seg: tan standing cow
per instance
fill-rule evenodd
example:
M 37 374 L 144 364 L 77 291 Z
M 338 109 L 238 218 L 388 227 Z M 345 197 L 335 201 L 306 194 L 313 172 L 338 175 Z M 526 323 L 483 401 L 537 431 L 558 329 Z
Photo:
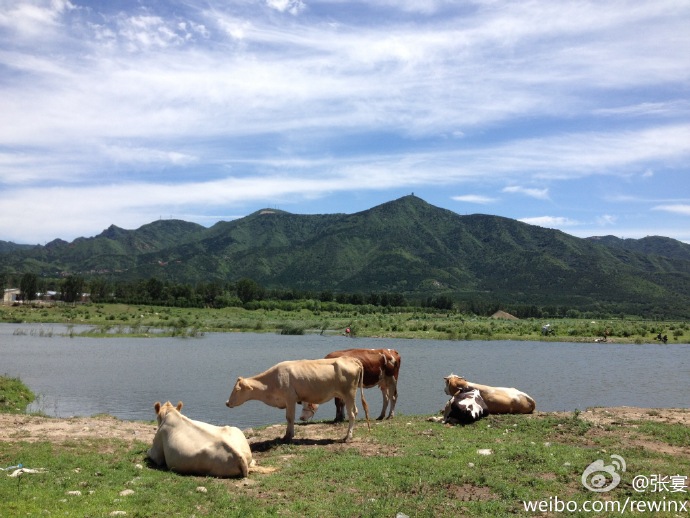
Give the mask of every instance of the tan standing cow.
M 397 388 L 397 383 L 401 361 L 399 353 L 393 349 L 358 349 L 357 348 L 335 351 L 327 354 L 325 358 L 334 358 L 344 356 L 357 358 L 362 362 L 364 369 L 364 388 L 371 388 L 378 385 L 381 390 L 383 398 L 383 407 L 377 420 L 384 419 L 389 403 L 390 407 L 387 419 L 393 418 L 398 395 Z M 301 421 L 309 421 L 313 416 L 320 405 L 311 403 L 303 402 L 302 412 L 300 417 Z M 344 404 L 342 399 L 335 397 L 336 413 L 335 422 L 344 421 Z
M 169 401 L 164 404 L 157 402 L 153 405 L 157 415 L 158 429 L 154 437 L 152 446 L 147 454 L 155 464 L 161 466 L 165 465 L 169 469 L 178 473 L 223 477 L 248 476 L 249 467 L 253 464 L 251 449 L 242 431 L 238 427 L 225 426 L 221 427 L 190 419 L 180 413 L 183 405 L 181 401 L 174 407 Z
M 494 387 L 470 382 L 463 377 L 452 374 L 444 378 L 445 382 L 445 393 L 453 397 L 460 390 L 468 386 L 474 388 L 478 389 L 491 414 L 527 414 L 531 413 L 535 410 L 536 406 L 535 400 L 525 393 L 514 388 Z
M 305 402 L 321 404 L 337 396 L 344 401 L 349 417 L 349 425 L 345 441 L 352 439 L 355 419 L 357 413 L 356 394 L 358 387 L 361 392 L 361 399 L 367 421 L 369 425 L 368 407 L 363 391 L 363 380 L 364 370 L 361 360 L 349 357 L 323 359 L 286 361 L 275 365 L 262 373 L 249 378 L 239 377 L 226 404 L 230 409 L 251 400 L 258 400 L 276 408 L 286 409 L 287 430 L 283 439 L 288 442 L 293 439 L 296 408 L 297 403 Z

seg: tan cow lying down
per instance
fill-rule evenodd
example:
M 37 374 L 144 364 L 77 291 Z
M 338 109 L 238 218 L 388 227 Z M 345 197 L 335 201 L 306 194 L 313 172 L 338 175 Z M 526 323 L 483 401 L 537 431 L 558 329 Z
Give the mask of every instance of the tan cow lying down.
M 248 476 L 249 466 L 253 463 L 251 450 L 246 438 L 239 428 L 228 426 L 221 427 L 190 419 L 180 413 L 183 403 L 179 401 L 175 408 L 169 401 L 162 405 L 157 401 L 154 406 L 157 416 L 158 428 L 148 455 L 154 463 L 160 466 L 166 465 L 170 470 L 184 474 L 207 475 L 221 477 Z
M 523 392 L 514 388 L 495 387 L 483 385 L 468 381 L 463 377 L 452 374 L 444 378 L 445 382 L 445 393 L 453 397 L 460 390 L 468 386 L 478 389 L 491 414 L 525 414 L 532 413 L 536 407 L 536 403 L 530 396 Z
M 371 388 L 377 386 L 381 389 L 383 400 L 383 407 L 377 420 L 383 420 L 390 402 L 390 408 L 388 419 L 393 418 L 398 395 L 397 390 L 397 383 L 401 361 L 399 353 L 393 349 L 347 349 L 331 352 L 324 357 L 329 358 L 348 356 L 357 358 L 362 362 L 364 369 L 364 388 Z M 319 405 L 311 403 L 304 402 L 300 419 L 306 422 L 313 417 Z M 335 397 L 336 413 L 335 422 L 344 421 L 344 406 L 343 401 Z
M 349 356 L 329 359 L 285 361 L 275 365 L 262 373 L 248 378 L 239 377 L 226 404 L 230 409 L 251 400 L 258 400 L 276 408 L 286 409 L 287 429 L 284 437 L 284 441 L 291 441 L 294 436 L 294 424 L 297 404 L 303 402 L 321 404 L 337 396 L 344 401 L 349 418 L 349 425 L 345 441 L 352 438 L 357 409 L 355 400 L 358 386 L 360 388 L 362 405 L 369 425 L 368 407 L 363 392 L 363 366 L 360 360 Z

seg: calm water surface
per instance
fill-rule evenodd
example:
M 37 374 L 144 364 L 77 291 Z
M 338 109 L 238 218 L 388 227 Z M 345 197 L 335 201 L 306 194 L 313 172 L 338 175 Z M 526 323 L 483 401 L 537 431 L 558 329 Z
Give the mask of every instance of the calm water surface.
M 40 398 L 31 408 L 55 417 L 84 416 L 106 413 L 125 419 L 154 420 L 153 402 L 183 400 L 186 416 L 216 424 L 230 424 L 242 428 L 284 422 L 284 411 L 254 401 L 230 410 L 224 404 L 237 377 L 254 375 L 283 360 L 324 357 L 330 351 L 352 347 L 397 349 L 402 357 L 397 414 L 429 414 L 438 412 L 448 398 L 443 392 L 443 377 L 451 373 L 462 374 L 470 380 L 492 385 L 517 387 L 535 398 L 538 410 L 549 411 L 583 409 L 592 406 L 689 407 L 686 383 L 690 377 L 690 344 L 646 345 L 501 341 L 455 341 L 349 338 L 338 336 L 283 336 L 272 334 L 224 333 L 189 339 L 169 338 L 92 338 L 60 336 L 66 329 L 58 325 L 43 326 L 43 337 L 37 330 L 39 326 L 0 324 L 0 373 L 21 378 Z M 381 397 L 379 389 L 369 389 L 365 394 L 374 418 L 381 411 Z M 316 419 L 328 419 L 334 416 L 334 406 L 328 402 L 318 411 Z M 26 334 L 14 334 L 20 328 Z

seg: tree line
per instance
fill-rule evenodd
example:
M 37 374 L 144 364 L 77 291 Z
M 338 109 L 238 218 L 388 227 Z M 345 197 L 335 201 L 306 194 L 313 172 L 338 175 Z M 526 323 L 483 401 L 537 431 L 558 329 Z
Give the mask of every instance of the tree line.
M 664 319 L 672 316 L 669 308 L 651 307 L 641 307 L 630 303 L 604 304 L 599 303 L 574 307 L 568 304 L 548 305 L 509 303 L 502 302 L 499 297 L 465 297 L 446 294 L 413 297 L 398 293 L 383 292 L 361 293 L 334 292 L 327 290 L 316 292 L 294 289 L 268 289 L 248 277 L 229 282 L 215 281 L 194 284 L 178 283 L 152 278 L 133 281 L 113 281 L 101 277 L 88 279 L 73 274 L 59 279 L 44 278 L 31 273 L 26 273 L 20 276 L 0 275 L 0 288 L 19 288 L 18 302 L 30 303 L 39 299 L 69 303 L 88 302 L 99 303 L 114 303 L 203 308 L 242 307 L 249 309 L 286 309 L 301 308 L 314 309 L 319 304 L 328 304 L 332 309 L 338 305 L 358 306 L 372 311 L 378 308 L 424 309 L 430 311 L 440 311 L 481 316 L 489 316 L 500 310 L 507 312 L 520 319 L 533 318 L 587 318 L 624 317 L 628 315 L 643 315 L 648 318 Z
M 410 305 L 404 295 L 399 293 L 337 293 L 326 290 L 317 293 L 292 289 L 267 289 L 252 279 L 244 278 L 234 282 L 205 282 L 194 284 L 169 282 L 155 278 L 126 282 L 96 278 L 87 280 L 80 276 L 68 276 L 62 279 L 44 279 L 32 273 L 25 273 L 17 280 L 7 275 L 0 277 L 3 287 L 14 287 L 18 284 L 20 292 L 17 300 L 23 302 L 30 302 L 46 298 L 46 293 L 51 293 L 53 300 L 71 303 L 87 300 L 96 303 L 121 303 L 186 307 L 209 307 L 214 308 L 249 305 L 254 302 L 267 301 L 284 301 L 317 300 L 321 302 L 334 302 L 342 304 L 403 307 Z M 439 300 L 439 305 L 446 306 L 446 300 Z M 431 306 L 436 303 L 432 299 Z

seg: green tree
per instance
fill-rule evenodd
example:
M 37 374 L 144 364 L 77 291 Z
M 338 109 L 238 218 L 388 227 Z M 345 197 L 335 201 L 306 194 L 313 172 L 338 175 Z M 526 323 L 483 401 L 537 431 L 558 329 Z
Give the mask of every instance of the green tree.
M 104 279 L 100 278 L 95 278 L 90 280 L 88 290 L 89 288 L 90 296 L 91 300 L 95 302 L 101 302 L 110 300 L 113 291 L 113 287 Z
M 62 300 L 69 303 L 73 303 L 80 300 L 84 289 L 85 282 L 83 278 L 79 276 L 68 276 L 62 283 Z
M 38 279 L 36 274 L 30 273 L 25 273 L 22 277 L 20 281 L 20 295 L 23 301 L 28 302 L 35 300 L 38 289 Z
M 261 300 L 263 296 L 264 290 L 258 283 L 251 279 L 247 278 L 243 278 L 238 281 L 236 285 L 236 289 L 237 295 L 241 302 L 245 304 L 254 300 Z
M 334 297 L 333 293 L 332 291 L 324 290 L 326 291 L 322 291 L 319 295 L 319 300 L 322 302 L 329 302 L 333 301 Z
M 159 303 L 163 298 L 163 293 L 165 288 L 165 284 L 160 280 L 156 278 L 152 278 L 145 282 L 145 290 L 147 293 L 149 300 L 154 303 Z

